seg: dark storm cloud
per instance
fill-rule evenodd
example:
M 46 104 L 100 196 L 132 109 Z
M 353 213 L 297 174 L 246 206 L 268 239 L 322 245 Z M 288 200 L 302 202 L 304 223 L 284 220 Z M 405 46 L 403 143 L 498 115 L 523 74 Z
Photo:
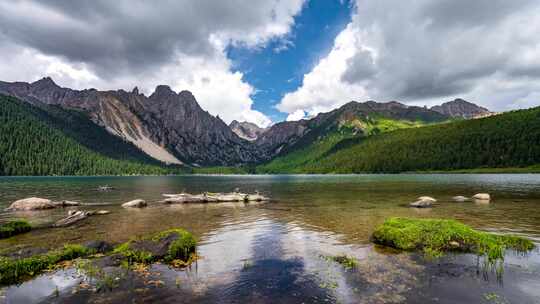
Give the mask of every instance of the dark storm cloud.
M 377 54 L 375 62 L 371 63 L 361 47 L 349 61 L 341 79 L 348 83 L 364 84 L 373 98 L 395 98 L 405 100 L 413 100 L 442 97 L 468 93 L 479 85 L 485 78 L 496 75 L 518 75 L 538 78 L 539 62 L 520 62 L 521 68 L 516 68 L 515 58 L 531 50 L 539 42 L 538 21 L 532 18 L 528 24 L 531 28 L 523 27 L 528 15 L 535 16 L 534 10 L 538 11 L 540 1 L 530 0 L 473 0 L 405 1 L 358 1 L 358 13 L 354 18 L 354 26 L 362 35 L 358 42 L 376 50 Z
M 178 53 L 200 56 L 210 56 L 216 51 L 210 40 L 213 35 L 227 33 L 228 37 L 248 35 L 250 31 L 263 27 L 278 18 L 274 10 L 275 1 L 269 1 L 256 5 L 249 1 L 234 0 L 222 1 L 201 0 L 193 1 L 132 1 L 122 0 L 72 1 L 53 0 L 49 1 L 20 1 L 0 9 L 0 21 L 1 37 L 5 43 L 10 42 L 35 49 L 45 54 L 60 56 L 72 62 L 83 62 L 94 68 L 100 76 L 111 76 L 121 71 L 134 72 L 143 72 L 170 61 L 172 57 Z

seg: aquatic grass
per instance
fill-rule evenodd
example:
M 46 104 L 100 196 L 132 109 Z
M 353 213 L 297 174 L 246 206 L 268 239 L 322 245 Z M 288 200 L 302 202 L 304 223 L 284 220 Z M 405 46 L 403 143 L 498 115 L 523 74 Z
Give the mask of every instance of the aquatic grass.
M 127 258 L 128 264 L 139 263 L 147 264 L 159 261 L 163 261 L 168 263 L 172 263 L 176 265 L 182 265 L 189 264 L 193 259 L 196 249 L 197 241 L 191 233 L 183 229 L 177 228 L 164 231 L 148 236 L 136 239 L 133 239 L 118 246 L 114 249 L 113 253 L 120 254 Z M 138 248 L 140 244 L 145 243 L 148 245 L 142 247 L 159 247 L 159 243 L 164 241 L 169 242 L 166 253 L 164 255 L 160 256 L 153 253 L 149 250 Z
M 81 245 L 72 245 L 68 244 L 61 249 L 48 252 L 48 253 L 20 259 L 12 259 L 5 257 L 0 257 L 0 285 L 16 284 L 19 283 L 48 269 L 50 269 L 60 262 L 90 255 L 96 252 L 92 249 L 87 248 Z
M 381 225 L 375 229 L 372 238 L 375 243 L 403 250 L 410 251 L 419 250 L 429 257 L 438 257 L 442 256 L 447 252 L 456 252 L 473 253 L 485 258 L 486 265 L 493 266 L 498 262 L 502 265 L 506 250 L 513 250 L 520 253 L 525 253 L 535 248 L 534 243 L 527 239 L 521 237 L 510 235 L 498 235 L 479 231 L 457 221 L 446 219 L 415 219 L 394 217 L 388 219 Z
M 0 239 L 8 238 L 12 236 L 30 231 L 32 228 L 30 224 L 27 221 L 23 220 L 15 220 L 6 223 L 2 225 L 0 225 Z
M 325 256 L 324 258 L 328 261 L 336 262 L 337 263 L 343 266 L 344 268 L 349 269 L 353 269 L 357 267 L 358 266 L 358 262 L 356 258 L 348 256 L 344 254 L 340 255 L 334 256 Z

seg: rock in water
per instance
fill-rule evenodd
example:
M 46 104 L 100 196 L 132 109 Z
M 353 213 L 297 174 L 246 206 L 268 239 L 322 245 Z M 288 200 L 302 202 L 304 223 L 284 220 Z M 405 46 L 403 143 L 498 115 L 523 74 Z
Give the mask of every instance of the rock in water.
M 421 201 L 429 201 L 433 203 L 437 201 L 437 200 L 432 197 L 426 196 L 422 196 L 420 197 L 416 200 Z
M 490 201 L 491 199 L 490 194 L 486 193 L 478 193 L 473 196 L 473 199 L 477 200 Z
M 63 227 L 68 226 L 84 219 L 88 217 L 89 216 L 86 212 L 82 211 L 76 211 L 74 212 L 69 212 L 67 217 L 56 222 L 53 226 L 56 227 Z
M 6 210 L 19 211 L 26 211 L 39 210 L 52 209 L 56 207 L 55 203 L 48 199 L 33 197 L 24 199 L 18 200 L 12 203 Z
M 410 207 L 419 208 L 428 208 L 432 207 L 433 202 L 429 200 L 419 200 L 415 202 L 409 204 Z
M 144 200 L 140 199 L 136 199 L 122 204 L 122 207 L 127 208 L 142 208 L 147 206 L 147 204 Z
M 469 198 L 462 196 L 454 196 L 452 199 L 453 201 L 458 202 L 463 202 L 469 200 Z

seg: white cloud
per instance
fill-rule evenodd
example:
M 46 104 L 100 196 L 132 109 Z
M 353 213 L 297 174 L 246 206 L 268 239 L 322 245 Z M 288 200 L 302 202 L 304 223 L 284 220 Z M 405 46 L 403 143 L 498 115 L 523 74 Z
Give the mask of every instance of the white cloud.
M 302 119 L 306 117 L 306 113 L 302 110 L 297 110 L 291 113 L 287 116 L 286 121 L 297 121 Z
M 487 106 L 493 110 L 500 111 L 540 104 L 540 100 L 534 100 L 540 90 L 540 21 L 537 17 L 540 13 L 540 2 L 531 0 L 506 1 L 502 0 L 460 0 L 416 1 L 364 0 L 357 1 L 351 21 L 336 38 L 332 49 L 310 72 L 304 75 L 302 86 L 292 92 L 285 94 L 277 107 L 281 111 L 289 114 L 302 110 L 312 115 L 341 105 L 353 100 L 362 101 L 372 99 L 381 101 L 396 100 L 419 105 L 431 105 L 459 97 Z
M 254 5 L 250 0 L 213 1 L 209 0 L 164 2 L 159 5 L 145 1 L 96 1 L 81 3 L 60 0 L 53 2 L 28 1 L 0 3 L 0 63 L 1 81 L 33 81 L 47 75 L 63 86 L 81 89 L 92 87 L 99 89 L 130 89 L 137 85 L 144 93 L 150 93 L 158 84 L 168 84 L 176 90 L 191 90 L 203 108 L 229 122 L 234 119 L 251 121 L 265 127 L 272 122 L 264 114 L 252 109 L 253 102 L 251 96 L 256 90 L 243 80 L 243 73 L 233 72 L 224 50 L 230 44 L 253 48 L 261 47 L 270 40 L 286 39 L 294 22 L 294 17 L 302 8 L 304 0 L 269 0 Z

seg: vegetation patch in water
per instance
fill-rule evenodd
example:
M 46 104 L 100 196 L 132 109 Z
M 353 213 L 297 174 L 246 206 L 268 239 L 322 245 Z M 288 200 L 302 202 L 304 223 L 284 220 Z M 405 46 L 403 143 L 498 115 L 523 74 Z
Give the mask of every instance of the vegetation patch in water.
M 14 284 L 19 283 L 48 269 L 52 268 L 57 264 L 63 261 L 72 260 L 76 258 L 90 255 L 96 252 L 92 249 L 87 248 L 81 245 L 66 245 L 61 249 L 48 252 L 48 253 L 20 259 L 13 259 L 5 257 L 0 257 L 0 284 L 3 285 Z
M 190 263 L 195 256 L 196 245 L 196 241 L 192 234 L 182 229 L 171 229 L 153 235 L 137 239 L 131 240 L 116 247 L 114 253 L 120 254 L 126 258 L 129 263 L 144 263 L 146 264 L 158 261 L 162 261 L 179 266 L 184 266 Z
M 342 254 L 343 255 L 331 256 L 326 256 L 325 259 L 329 261 L 335 262 L 341 265 L 345 268 L 348 269 L 352 269 L 357 267 L 359 262 L 355 259 L 357 258 L 352 257 Z
M 407 251 L 418 250 L 423 251 L 426 256 L 437 257 L 444 255 L 445 252 L 456 252 L 473 253 L 486 258 L 487 264 L 493 265 L 498 261 L 502 262 L 504 260 L 505 250 L 510 249 L 523 253 L 533 250 L 535 246 L 530 240 L 521 237 L 509 235 L 498 235 L 490 233 L 478 231 L 455 220 L 435 219 L 417 219 L 399 218 L 396 217 L 388 219 L 374 231 L 372 238 L 375 243 Z
M 0 239 L 8 238 L 12 236 L 30 231 L 32 228 L 30 224 L 26 221 L 22 220 L 15 220 L 6 223 L 2 225 L 0 225 Z

